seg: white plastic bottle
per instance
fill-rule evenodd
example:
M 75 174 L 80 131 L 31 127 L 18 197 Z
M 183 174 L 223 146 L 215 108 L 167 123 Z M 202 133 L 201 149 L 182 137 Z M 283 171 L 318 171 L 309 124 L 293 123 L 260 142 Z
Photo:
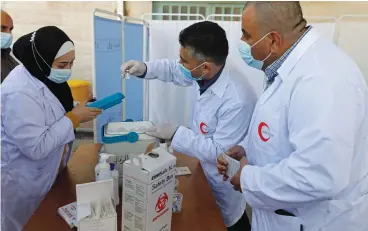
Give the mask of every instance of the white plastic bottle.
M 115 169 L 115 164 L 111 164 L 110 162 L 110 169 L 112 172 L 113 184 L 114 190 L 113 188 L 114 194 L 114 201 L 116 207 L 119 203 L 119 173 L 117 169 Z
M 100 157 L 99 172 L 96 181 L 100 181 L 105 180 L 112 179 L 112 176 L 110 168 L 110 164 L 106 162 L 111 155 L 102 153 L 101 155 L 100 153 Z
M 100 156 L 100 160 L 99 164 L 95 167 L 96 181 L 101 181 L 106 180 L 113 179 L 113 198 L 115 206 L 119 204 L 119 175 L 118 170 L 115 169 L 115 164 L 110 163 L 106 163 L 109 158 L 115 156 L 111 154 L 101 153 Z
M 104 153 L 100 153 L 99 162 L 95 167 L 95 180 L 98 181 L 100 169 L 100 165 L 105 161 L 107 162 L 107 160 L 111 157 L 115 157 L 116 159 L 116 156 L 111 154 Z M 101 157 L 104 156 L 103 158 Z
M 102 160 L 100 157 L 99 162 L 95 167 L 95 181 L 97 181 L 100 169 L 100 167 L 99 169 L 101 162 L 102 164 L 101 160 Z

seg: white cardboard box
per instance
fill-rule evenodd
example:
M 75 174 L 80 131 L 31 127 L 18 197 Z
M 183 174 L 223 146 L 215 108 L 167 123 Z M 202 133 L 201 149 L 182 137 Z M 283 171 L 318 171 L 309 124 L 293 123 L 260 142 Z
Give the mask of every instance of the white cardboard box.
M 124 231 L 170 231 L 171 227 L 172 209 L 173 195 L 175 180 L 176 157 L 167 152 L 167 149 L 160 147 L 152 151 L 156 155 L 145 154 L 137 155 L 132 155 L 130 159 L 123 163 L 123 193 L 122 198 L 123 212 L 122 225 Z
M 158 140 L 154 137 L 144 134 L 145 130 L 153 126 L 153 123 L 149 121 L 139 121 L 135 122 L 115 122 L 109 123 L 105 125 L 104 132 L 104 137 L 114 137 L 128 134 L 129 132 L 133 132 L 137 133 L 139 137 L 138 141 L 133 143 L 127 142 L 104 143 L 103 152 L 116 155 L 116 168 L 119 172 L 119 183 L 121 186 L 123 174 L 123 162 L 127 160 L 130 154 L 134 154 L 138 155 L 145 152 L 150 144 L 155 143 L 155 147 L 159 146 L 158 145 Z
M 116 212 L 115 207 L 112 202 L 113 190 L 113 181 L 111 178 L 110 180 L 94 182 L 90 183 L 76 185 L 77 209 L 78 231 L 117 231 L 117 216 Z M 97 219 L 89 217 L 95 209 L 94 204 L 95 204 L 102 200 L 106 202 L 112 212 L 107 216 L 102 216 Z

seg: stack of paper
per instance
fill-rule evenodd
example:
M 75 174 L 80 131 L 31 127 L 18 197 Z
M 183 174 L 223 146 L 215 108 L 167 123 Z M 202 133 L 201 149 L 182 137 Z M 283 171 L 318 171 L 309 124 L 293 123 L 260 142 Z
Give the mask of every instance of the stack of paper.
M 77 206 L 76 202 L 74 202 L 72 203 L 59 208 L 58 210 L 58 214 L 65 220 L 70 227 L 71 228 L 77 227 L 78 224 L 77 219 Z

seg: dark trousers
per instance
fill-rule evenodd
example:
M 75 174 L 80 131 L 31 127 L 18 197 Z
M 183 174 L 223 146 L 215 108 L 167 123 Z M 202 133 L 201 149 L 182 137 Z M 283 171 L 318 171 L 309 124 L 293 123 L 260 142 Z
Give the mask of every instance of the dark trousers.
M 241 218 L 232 226 L 227 228 L 227 231 L 251 231 L 251 227 L 248 216 L 247 215 L 245 211 L 244 212 Z

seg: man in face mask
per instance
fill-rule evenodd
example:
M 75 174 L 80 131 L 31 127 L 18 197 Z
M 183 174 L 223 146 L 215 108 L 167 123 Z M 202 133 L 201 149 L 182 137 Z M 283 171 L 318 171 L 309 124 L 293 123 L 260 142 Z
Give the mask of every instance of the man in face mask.
M 270 2 L 266 1 L 246 2 L 242 16 L 242 41 L 239 47 L 240 54 L 248 65 L 264 71 L 267 78 L 267 86 L 259 99 L 254 111 L 247 136 L 239 145 L 228 150 L 226 154 L 240 161 L 240 168 L 230 180 L 235 189 L 242 192 L 247 202 L 252 208 L 252 229 L 259 231 L 284 231 L 323 230 L 328 231 L 345 230 L 364 231 L 368 230 L 368 222 L 361 218 L 361 214 L 368 214 L 368 90 L 363 76 L 357 65 L 340 49 L 306 23 L 299 2 L 291 1 Z M 218 159 L 218 170 L 227 183 L 228 163 L 221 155 Z
M 161 139 L 172 141 L 171 145 L 174 150 L 199 159 L 215 197 L 228 231 L 250 231 L 250 225 L 245 210 L 245 204 L 241 194 L 233 190 L 232 185 L 228 182 L 222 182 L 222 177 L 217 173 L 216 162 L 217 156 L 241 140 L 245 136 L 254 107 L 256 98 L 254 93 L 246 79 L 241 75 L 232 71 L 226 63 L 229 49 L 225 31 L 216 23 L 208 21 L 204 21 L 192 25 L 184 29 L 179 35 L 180 51 L 180 60 L 156 60 L 145 63 L 134 61 L 129 61 L 123 65 L 122 71 L 146 79 L 158 79 L 165 82 L 172 82 L 177 85 L 184 86 L 192 85 L 195 89 L 196 99 L 190 128 L 173 124 L 156 124 L 156 127 L 145 133 Z M 178 98 L 178 104 L 184 99 Z
M 271 14 L 267 16 L 261 15 L 261 12 L 256 12 L 253 5 L 249 3 L 245 5 L 242 20 L 242 35 L 238 49 L 243 60 L 251 67 L 264 71 L 266 75 L 268 85 L 272 83 L 277 74 L 277 70 L 285 60 L 293 49 L 303 37 L 312 27 L 306 27 L 307 22 L 303 17 L 299 3 L 297 2 L 292 4 L 291 11 L 288 12 L 286 6 L 282 15 L 275 14 L 275 7 L 270 4 L 259 4 L 258 8 L 262 7 L 262 10 Z M 278 18 L 283 23 L 278 25 L 273 21 L 273 17 Z M 287 14 L 294 15 L 286 20 L 281 19 Z
M 1 84 L 4 80 L 13 69 L 18 65 L 17 61 L 10 55 L 11 49 L 10 47 L 12 43 L 13 39 L 12 33 L 13 27 L 13 21 L 9 14 L 1 9 Z

